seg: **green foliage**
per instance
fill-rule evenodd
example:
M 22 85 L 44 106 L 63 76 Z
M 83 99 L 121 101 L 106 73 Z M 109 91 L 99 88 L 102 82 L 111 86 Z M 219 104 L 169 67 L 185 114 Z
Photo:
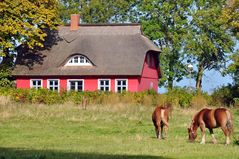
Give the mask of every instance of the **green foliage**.
M 87 100 L 87 105 L 113 105 L 121 103 L 122 104 L 130 104 L 152 106 L 163 105 L 166 103 L 171 103 L 175 107 L 189 108 L 190 107 L 199 108 L 207 106 L 230 106 L 234 104 L 235 106 L 239 105 L 239 91 L 238 87 L 229 85 L 230 86 L 225 86 L 214 91 L 212 95 L 208 95 L 207 93 L 198 93 L 187 88 L 175 88 L 164 94 L 159 94 L 153 90 L 150 90 L 142 92 L 125 92 L 121 93 L 105 92 L 98 91 L 90 92 L 87 91 L 83 92 L 60 92 L 60 93 L 46 89 L 38 89 L 40 90 L 32 89 L 15 89 L 8 87 L 0 87 L 0 96 L 8 96 L 14 101 L 20 103 L 29 103 L 38 104 L 38 103 L 50 105 L 55 104 L 61 104 L 69 102 L 75 105 L 82 106 L 82 99 Z
M 206 98 L 202 95 L 198 94 L 200 95 L 197 95 L 193 96 L 192 100 L 191 101 L 191 107 L 195 108 L 199 108 L 197 109 L 208 106 L 208 102 Z
M 239 137 L 238 139 L 234 138 L 233 141 L 234 144 L 239 145 Z
M 64 23 L 68 23 L 70 19 L 70 14 L 75 14 L 80 13 L 82 23 L 100 23 L 117 22 L 121 22 L 130 21 L 131 18 L 130 13 L 134 6 L 135 6 L 136 0 L 126 0 L 128 1 L 122 0 L 107 0 L 109 1 L 95 0 L 90 1 L 88 0 L 80 0 L 82 1 L 76 0 L 60 0 L 60 17 L 61 19 Z
M 196 88 L 201 90 L 202 85 L 202 81 L 203 75 L 205 70 L 217 69 L 224 68 L 226 62 L 230 53 L 233 53 L 233 48 L 235 44 L 232 33 L 228 29 L 226 21 L 221 19 L 222 12 L 224 5 L 225 7 L 226 2 L 221 0 L 215 1 L 212 0 L 208 1 L 200 0 L 195 2 L 194 6 L 192 7 L 191 14 L 192 19 L 190 21 L 188 38 L 185 51 L 194 59 L 197 64 L 198 69 L 196 81 Z
M 167 93 L 167 95 L 168 101 L 172 103 L 173 105 L 178 106 L 185 108 L 190 107 L 190 104 L 193 97 L 195 93 L 193 93 L 190 91 L 186 89 L 182 88 L 175 88 L 171 90 Z
M 161 67 L 164 72 L 164 76 L 161 80 L 160 85 L 164 84 L 172 90 L 173 85 L 173 81 L 178 81 L 182 80 L 182 78 L 187 72 L 183 63 L 184 55 L 182 54 L 183 46 L 184 45 L 188 30 L 188 14 L 190 9 L 189 6 L 193 4 L 191 0 L 178 1 L 150 0 L 144 0 L 139 2 L 138 8 L 141 15 L 141 21 L 143 28 L 144 33 L 160 47 L 162 51 L 160 59 L 161 59 Z
M 235 106 L 239 107 L 239 98 L 233 98 L 234 104 Z
M 239 50 L 237 50 L 237 53 L 233 54 L 230 58 L 232 61 L 232 63 L 228 66 L 227 71 L 227 73 L 231 75 L 233 78 L 236 85 L 239 85 Z
M 239 0 L 227 0 L 227 6 L 226 4 L 222 11 L 222 14 L 220 18 L 227 23 L 229 29 L 234 33 L 237 38 L 239 38 L 239 14 L 238 10 L 239 6 Z
M 53 104 L 58 104 L 63 103 L 64 99 L 64 96 L 61 96 L 58 92 L 47 90 L 49 89 L 38 89 L 40 90 L 33 89 L 27 90 L 29 89 L 16 89 L 12 91 L 10 95 L 11 95 L 12 99 L 13 100 L 17 102 L 26 103 L 41 103 L 50 105 Z
M 13 84 L 12 80 L 10 79 L 11 77 L 11 73 L 10 69 L 8 69 L 4 67 L 0 67 L 0 87 L 11 87 Z
M 9 0 L 5 0 L 0 2 L 0 31 L 1 29 L 0 36 L 0 54 L 7 56 L 9 54 L 9 50 L 14 50 L 17 44 L 28 44 L 29 48 L 33 48 L 34 46 L 38 46 L 43 47 L 43 42 L 46 35 L 44 31 L 45 28 L 55 29 L 56 24 L 58 24 L 57 16 L 57 12 L 58 0 L 13 0 L 15 1 Z
M 235 102 L 235 98 L 239 98 L 239 89 L 238 85 L 230 85 L 226 86 L 222 86 L 222 87 L 215 90 L 214 91 L 212 95 L 212 100 L 213 98 L 214 105 L 225 105 L 229 106 L 234 105 L 236 101 Z
M 153 105 L 154 106 L 158 104 L 158 96 L 159 96 L 155 91 L 151 90 L 143 92 L 135 93 L 125 92 L 117 94 L 118 93 L 106 92 L 102 92 L 98 91 L 90 92 L 84 91 L 86 92 L 62 92 L 60 93 L 46 89 L 38 89 L 40 90 L 32 89 L 19 89 L 1 88 L 0 91 L 0 95 L 4 95 L 5 96 L 9 95 L 13 101 L 23 103 L 40 103 L 50 105 L 55 104 L 59 104 L 67 102 L 71 102 L 77 105 L 81 105 L 83 99 L 87 99 L 87 104 L 107 104 L 126 103 L 143 104 L 151 106 Z
M 16 89 L 13 89 L 9 87 L 0 87 L 0 95 L 3 96 L 7 96 L 11 94 L 11 92 L 15 90 Z

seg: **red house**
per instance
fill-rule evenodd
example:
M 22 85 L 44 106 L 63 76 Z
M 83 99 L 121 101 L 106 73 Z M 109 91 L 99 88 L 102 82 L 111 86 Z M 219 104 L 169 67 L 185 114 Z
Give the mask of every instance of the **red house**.
M 104 24 L 98 25 L 78 24 L 80 16 L 75 14 L 71 16 L 71 26 L 60 26 L 57 32 L 50 32 L 51 35 L 47 38 L 43 49 L 30 50 L 23 46 L 18 47 L 18 56 L 15 69 L 13 71 L 13 75 L 16 79 L 16 84 L 17 88 L 46 88 L 59 91 L 65 90 L 84 91 L 93 91 L 100 90 L 105 91 L 120 92 L 123 90 L 134 92 L 143 91 L 149 89 L 153 89 L 157 92 L 158 84 L 158 80 L 161 75 L 159 63 L 159 55 L 160 51 L 148 38 L 143 35 L 139 24 Z

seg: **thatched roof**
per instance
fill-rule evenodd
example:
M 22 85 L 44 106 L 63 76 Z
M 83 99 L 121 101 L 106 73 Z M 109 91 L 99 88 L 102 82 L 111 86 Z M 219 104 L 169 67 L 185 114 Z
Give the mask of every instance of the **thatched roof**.
M 124 25 L 80 25 L 78 30 L 74 31 L 70 31 L 70 26 L 61 26 L 57 32 L 56 32 L 47 39 L 45 48 L 40 50 L 29 50 L 23 47 L 19 47 L 18 52 L 18 56 L 15 69 L 13 71 L 13 76 L 47 76 L 70 75 L 141 75 L 144 61 L 147 52 L 151 51 L 158 54 L 160 51 L 149 39 L 142 35 L 140 24 L 130 24 Z M 90 67 L 78 66 L 64 66 L 67 60 L 75 54 L 80 54 L 86 56 L 94 65 Z

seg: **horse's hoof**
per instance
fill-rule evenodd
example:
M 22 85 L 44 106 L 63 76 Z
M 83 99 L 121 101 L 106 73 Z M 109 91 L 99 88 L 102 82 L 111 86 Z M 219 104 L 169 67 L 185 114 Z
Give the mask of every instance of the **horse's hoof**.
M 217 141 L 215 140 L 214 139 L 213 144 L 217 144 Z
M 158 136 L 157 139 L 160 140 L 162 139 L 161 136 Z
M 205 142 L 200 142 L 200 144 L 205 144 Z

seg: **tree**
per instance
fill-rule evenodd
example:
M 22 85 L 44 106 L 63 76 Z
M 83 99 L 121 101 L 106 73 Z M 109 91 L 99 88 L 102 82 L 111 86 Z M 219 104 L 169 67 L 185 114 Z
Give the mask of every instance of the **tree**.
M 228 30 L 226 21 L 220 18 L 222 14 L 222 10 L 225 5 L 225 1 L 219 0 L 215 1 L 215 0 L 206 1 L 202 0 L 197 0 L 194 4 L 192 8 L 192 20 L 190 21 L 189 38 L 187 41 L 186 49 L 189 54 L 193 56 L 198 68 L 197 72 L 196 81 L 196 87 L 199 91 L 202 86 L 202 80 L 205 69 L 206 70 L 216 69 L 219 70 L 224 67 L 229 55 L 229 54 L 233 52 L 233 48 L 235 45 L 230 30 Z
M 239 0 L 228 0 L 228 2 L 226 6 L 224 7 L 222 12 L 221 19 L 227 22 L 228 28 L 229 29 L 233 32 L 237 39 L 239 38 L 239 4 Z M 239 85 L 239 50 L 237 50 L 237 52 L 232 55 L 231 56 L 230 58 L 232 62 L 229 66 L 227 70 L 227 73 L 231 74 L 234 80 L 235 85 Z
M 3 59 L 2 65 L 11 64 L 11 60 L 8 59 L 11 57 L 11 52 L 15 52 L 14 51 L 17 45 L 24 44 L 30 48 L 34 48 L 32 47 L 37 46 L 43 47 L 44 39 L 47 35 L 45 31 L 46 28 L 52 29 L 56 29 L 56 25 L 58 24 L 58 19 L 57 8 L 58 4 L 57 0 L 13 0 L 15 1 L 9 0 L 0 0 L 0 31 L 1 29 L 0 36 L 0 53 Z
M 68 23 L 70 19 L 70 14 L 77 14 L 79 13 L 81 17 L 82 23 L 99 23 L 118 22 L 125 22 L 130 21 L 130 13 L 131 9 L 135 6 L 136 2 L 136 0 L 110 0 L 106 1 L 100 0 L 61 0 L 60 7 L 60 15 L 61 19 L 64 23 Z
M 236 53 L 231 56 L 231 59 L 233 63 L 230 64 L 227 70 L 227 73 L 231 74 L 234 80 L 235 85 L 239 86 L 239 52 Z
M 220 18 L 225 21 L 229 29 L 235 34 L 238 39 L 239 37 L 239 0 L 228 0 L 227 3 L 228 4 L 224 6 L 222 10 L 222 16 L 221 14 Z
M 164 0 L 142 0 L 139 5 L 139 12 L 141 15 L 141 20 L 143 27 L 144 33 L 160 47 L 162 51 L 161 56 L 161 66 L 164 71 L 164 76 L 161 82 L 165 84 L 169 89 L 173 89 L 173 82 L 182 80 L 183 77 L 186 73 L 184 62 L 183 64 L 184 58 L 183 50 L 187 34 L 188 26 L 188 16 L 192 2 L 191 0 L 182 0 L 178 1 Z

